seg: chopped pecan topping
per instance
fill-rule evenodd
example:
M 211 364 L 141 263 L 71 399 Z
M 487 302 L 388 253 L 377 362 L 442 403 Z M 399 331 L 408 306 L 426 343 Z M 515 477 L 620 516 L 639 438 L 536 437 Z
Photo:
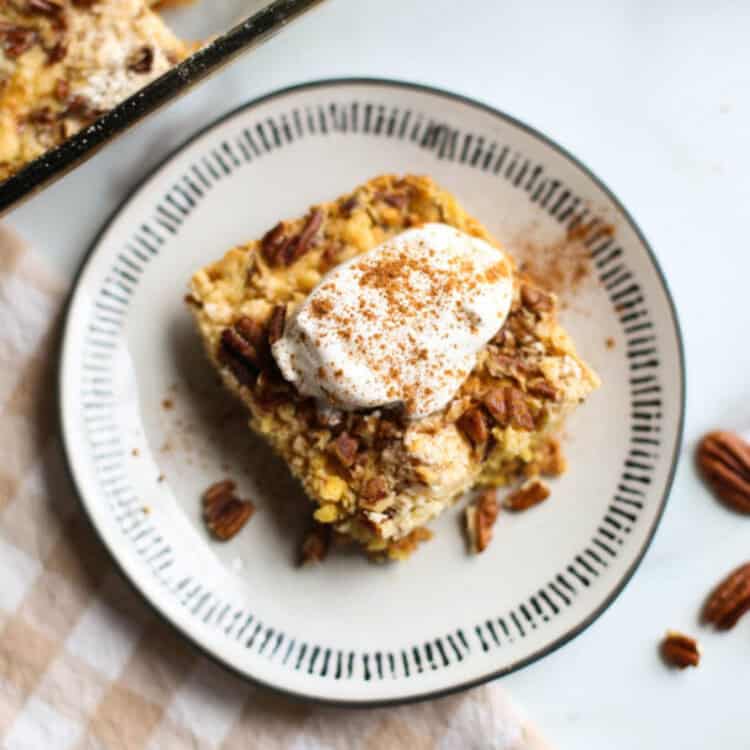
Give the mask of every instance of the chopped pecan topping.
M 550 493 L 549 487 L 543 482 L 535 477 L 526 481 L 523 485 L 508 496 L 505 501 L 505 506 L 512 511 L 523 511 L 541 503 L 549 497 Z
M 535 425 L 534 420 L 522 391 L 511 386 L 494 388 L 487 392 L 483 398 L 483 403 L 494 420 L 501 426 L 506 426 L 510 424 L 516 429 L 529 431 L 534 429 Z
M 349 467 L 353 465 L 359 448 L 359 441 L 346 432 L 342 432 L 329 446 L 330 451 L 340 462 L 345 467 Z
M 378 427 L 378 438 L 385 441 L 398 439 L 403 435 L 403 430 L 401 426 L 395 422 L 385 417 L 380 420 Z
M 285 222 L 280 222 L 266 233 L 261 240 L 261 252 L 268 263 L 273 266 L 279 264 L 291 239 L 287 236 Z
M 697 455 L 697 461 L 702 474 L 717 496 L 734 509 L 743 513 L 750 513 L 750 445 L 739 436 L 733 433 L 724 431 L 715 431 L 706 435 L 700 443 Z
M 271 345 L 280 339 L 283 335 L 286 317 L 286 305 L 277 305 L 273 309 L 268 326 L 268 341 Z
M 344 216 L 349 217 L 354 209 L 359 206 L 359 201 L 357 195 L 352 195 L 340 205 L 340 211 Z
M 376 476 L 368 480 L 364 485 L 359 495 L 366 500 L 375 501 L 382 499 L 387 495 L 388 489 L 387 483 L 384 477 L 380 476 Z
M 64 10 L 61 4 L 52 0 L 27 0 L 26 5 L 29 12 L 50 16 L 59 16 Z
M 675 631 L 669 631 L 665 637 L 661 644 L 661 651 L 662 657 L 668 665 L 681 669 L 688 667 L 697 667 L 700 660 L 700 652 L 697 641 L 693 638 Z
M 483 397 L 483 402 L 490 414 L 497 423 L 502 426 L 506 425 L 509 421 L 509 417 L 504 388 L 493 388 Z
M 38 39 L 38 32 L 33 28 L 20 26 L 8 23 L 0 22 L 0 41 L 2 41 L 4 51 L 7 57 L 11 58 L 15 58 L 19 57 L 33 46 Z
M 513 427 L 521 430 L 530 431 L 534 429 L 535 425 L 533 417 L 525 400 L 523 392 L 516 388 L 512 387 L 506 387 L 505 392 L 506 402 L 508 410 L 510 422 Z
M 204 493 L 202 500 L 204 521 L 208 529 L 217 539 L 225 541 L 235 536 L 253 514 L 255 509 L 253 503 L 247 500 L 241 500 L 235 495 L 236 485 L 232 480 L 227 479 L 211 485 Z
M 310 248 L 315 237 L 323 222 L 324 212 L 320 209 L 316 208 L 311 213 L 306 223 L 298 237 L 288 246 L 285 259 L 286 264 L 290 265 L 304 255 Z
M 266 331 L 264 326 L 254 319 L 247 316 L 241 316 L 234 324 L 235 330 L 249 343 L 257 350 L 263 347 L 266 340 Z
M 246 338 L 234 328 L 227 328 L 222 332 L 221 339 L 222 347 L 229 351 L 248 365 L 258 368 L 259 364 L 257 351 L 254 345 Z
M 301 562 L 302 566 L 321 563 L 326 557 L 329 550 L 331 539 L 331 526 L 323 524 L 316 524 L 306 535 L 302 543 L 301 550 Z
M 519 356 L 509 356 L 509 355 L 491 351 L 486 361 L 486 367 L 489 374 L 496 378 L 510 377 L 520 380 L 530 375 L 534 372 L 534 368 L 528 364 Z
M 49 66 L 57 63 L 64 59 L 67 53 L 67 45 L 64 40 L 60 39 L 53 46 L 44 49 L 47 57 L 46 61 Z
M 65 102 L 68 98 L 70 93 L 70 89 L 67 80 L 60 78 L 55 83 L 53 93 L 56 100 L 60 102 Z
M 554 301 L 551 295 L 527 283 L 522 283 L 520 293 L 522 305 L 526 308 L 538 314 L 551 311 L 554 306 Z
M 550 383 L 543 379 L 539 379 L 526 384 L 527 392 L 534 396 L 551 401 L 557 401 L 559 397 L 558 391 Z
M 475 554 L 481 553 L 488 547 L 493 535 L 493 528 L 498 516 L 500 509 L 495 489 L 486 489 L 480 493 L 476 501 L 467 507 L 465 513 L 466 525 L 471 551 Z
M 265 409 L 272 409 L 276 406 L 290 400 L 293 395 L 292 387 L 279 376 L 277 372 L 267 369 L 261 371 L 257 378 L 255 385 L 255 395 L 259 406 Z
M 127 64 L 128 70 L 140 74 L 147 74 L 152 70 L 154 58 L 154 48 L 148 45 L 144 45 L 132 54 Z
M 402 192 L 397 192 L 380 192 L 375 195 L 375 199 L 381 201 L 398 210 L 401 211 L 408 206 L 410 199 L 408 195 Z
M 236 330 L 232 328 L 226 328 L 221 335 L 218 357 L 219 361 L 230 369 L 240 383 L 244 385 L 251 385 L 254 381 L 260 367 L 259 356 L 256 347 Z
M 50 107 L 45 106 L 38 109 L 31 111 L 28 116 L 28 122 L 39 125 L 50 125 L 54 123 L 56 118 Z
M 495 335 L 491 341 L 493 343 L 507 350 L 515 348 L 516 342 L 515 337 L 511 330 L 507 326 L 503 326 Z
M 718 630 L 727 630 L 733 628 L 737 622 L 750 608 L 750 563 L 746 563 L 735 570 L 716 587 L 707 600 L 703 608 L 702 617 L 704 622 L 713 624 Z
M 486 418 L 481 408 L 475 407 L 463 413 L 456 423 L 459 429 L 469 440 L 475 446 L 479 446 L 487 441 L 489 434 Z

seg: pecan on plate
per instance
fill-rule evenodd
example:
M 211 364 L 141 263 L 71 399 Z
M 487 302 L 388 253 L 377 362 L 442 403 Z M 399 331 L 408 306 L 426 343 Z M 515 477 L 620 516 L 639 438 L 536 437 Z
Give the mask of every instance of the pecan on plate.
M 697 454 L 697 462 L 702 474 L 718 498 L 739 512 L 750 513 L 750 444 L 734 433 L 726 431 L 714 431 L 706 435 L 700 443 Z
M 526 510 L 534 506 L 539 504 L 548 498 L 550 494 L 550 490 L 547 484 L 537 478 L 532 478 L 523 483 L 520 488 L 511 493 L 505 500 L 505 507 L 512 511 L 518 512 Z
M 226 541 L 235 536 L 253 515 L 255 508 L 252 502 L 248 500 L 241 500 L 235 495 L 236 485 L 232 480 L 227 479 L 216 483 L 207 488 L 203 494 L 202 501 L 204 522 L 213 536 L 222 541 Z
M 499 513 L 500 508 L 497 498 L 496 490 L 491 488 L 481 492 L 474 503 L 467 507 L 465 513 L 466 526 L 471 552 L 475 554 L 481 553 L 488 547 L 493 535 L 493 528 Z
M 702 621 L 712 624 L 719 630 L 730 630 L 750 608 L 750 563 L 746 563 L 735 570 L 718 585 L 707 599 L 702 612 Z
M 661 653 L 663 660 L 669 665 L 681 669 L 688 667 L 697 667 L 700 660 L 700 652 L 697 641 L 691 637 L 675 631 L 668 631 L 660 646 Z

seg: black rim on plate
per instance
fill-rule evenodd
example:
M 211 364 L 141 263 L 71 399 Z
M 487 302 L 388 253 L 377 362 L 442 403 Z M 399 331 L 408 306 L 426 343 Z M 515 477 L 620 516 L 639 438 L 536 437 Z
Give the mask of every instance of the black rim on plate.
M 678 348 L 680 400 L 678 424 L 668 474 L 657 512 L 642 544 L 631 564 L 606 598 L 590 615 L 546 646 L 501 669 L 450 687 L 393 699 L 346 701 L 322 698 L 284 689 L 251 676 L 218 656 L 175 622 L 137 586 L 137 582 L 130 577 L 94 523 L 77 484 L 67 443 L 63 439 L 63 451 L 66 469 L 85 517 L 108 553 L 116 568 L 132 588 L 157 615 L 167 622 L 192 645 L 212 661 L 251 683 L 294 699 L 341 707 L 356 708 L 370 708 L 401 705 L 447 696 L 483 684 L 532 664 L 560 648 L 585 630 L 608 609 L 632 578 L 650 545 L 662 518 L 675 477 L 684 428 L 686 389 L 686 375 L 684 343 L 673 299 L 661 267 L 651 247 L 632 216 L 607 186 L 587 167 L 563 147 L 542 133 L 496 108 L 474 99 L 429 85 L 391 79 L 350 77 L 318 80 L 292 85 L 258 97 L 232 110 L 201 129 L 169 153 L 132 188 L 107 219 L 94 238 L 76 272 L 64 313 L 63 332 L 57 362 L 58 420 L 63 437 L 63 409 L 62 356 L 69 326 L 71 305 L 81 277 L 105 232 L 135 195 L 171 159 L 205 134 L 241 112 L 250 110 L 270 100 L 303 90 L 351 85 L 388 87 L 418 91 L 462 103 L 490 114 L 522 130 L 552 148 L 584 173 L 608 198 L 622 215 L 646 250 L 668 304 L 673 329 Z

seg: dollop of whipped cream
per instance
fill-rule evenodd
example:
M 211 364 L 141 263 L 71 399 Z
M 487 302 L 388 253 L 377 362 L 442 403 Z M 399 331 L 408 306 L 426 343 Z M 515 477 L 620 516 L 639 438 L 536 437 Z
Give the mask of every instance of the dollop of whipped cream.
M 330 271 L 288 320 L 282 337 L 271 348 L 282 373 L 301 392 L 337 409 L 350 410 L 400 405 L 411 419 L 424 417 L 446 406 L 476 365 L 477 354 L 506 321 L 512 298 L 512 264 L 501 250 L 480 239 L 443 224 L 431 223 L 402 233 Z

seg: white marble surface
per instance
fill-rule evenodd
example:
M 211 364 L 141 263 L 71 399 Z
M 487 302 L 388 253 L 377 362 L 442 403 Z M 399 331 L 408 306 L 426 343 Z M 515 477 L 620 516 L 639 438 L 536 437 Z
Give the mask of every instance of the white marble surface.
M 746 1 L 620 0 L 558 3 L 551 0 L 430 0 L 329 0 L 328 4 L 130 134 L 63 181 L 14 212 L 8 219 L 65 274 L 71 275 L 99 227 L 131 187 L 171 149 L 199 127 L 251 97 L 291 83 L 327 76 L 366 75 L 405 78 L 444 87 L 484 100 L 546 132 L 576 154 L 610 185 L 632 212 L 656 250 L 676 299 L 686 340 L 688 371 L 686 443 L 674 490 L 662 524 L 641 568 L 618 600 L 590 629 L 562 650 L 503 681 L 550 737 L 567 749 L 623 748 L 738 749 L 749 747 L 747 671 L 750 666 L 750 617 L 731 634 L 717 635 L 699 629 L 695 617 L 705 592 L 730 568 L 749 557 L 750 520 L 733 516 L 712 500 L 697 479 L 691 462 L 694 444 L 702 432 L 715 425 L 750 431 L 750 348 L 748 344 L 750 258 L 747 215 L 750 202 L 750 6 Z M 657 658 L 656 643 L 667 626 L 699 633 L 705 657 L 699 670 L 679 674 L 666 671 Z

